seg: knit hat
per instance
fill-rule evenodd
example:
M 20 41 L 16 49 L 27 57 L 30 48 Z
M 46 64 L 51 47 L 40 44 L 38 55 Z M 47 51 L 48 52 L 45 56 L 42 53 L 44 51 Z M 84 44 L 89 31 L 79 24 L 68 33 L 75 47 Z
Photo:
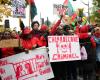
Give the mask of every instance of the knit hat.
M 48 26 L 44 24 L 43 24 L 40 29 L 42 31 L 46 31 L 48 28 Z
M 32 31 L 31 30 L 29 27 L 25 27 L 23 31 L 23 34 L 28 34 Z
M 87 33 L 89 29 L 90 28 L 86 25 L 85 25 L 81 27 L 80 28 L 80 32 L 83 33 Z

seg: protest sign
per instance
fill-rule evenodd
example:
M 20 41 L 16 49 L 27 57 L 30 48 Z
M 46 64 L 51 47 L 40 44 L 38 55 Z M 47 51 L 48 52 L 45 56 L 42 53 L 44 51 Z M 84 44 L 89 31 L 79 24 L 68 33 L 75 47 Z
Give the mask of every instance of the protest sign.
M 0 48 L 8 48 L 11 47 L 9 48 L 13 47 L 17 47 L 21 46 L 21 44 L 20 39 L 7 39 L 5 40 L 0 40 Z
M 0 60 L 0 75 L 2 79 L 3 80 L 46 80 L 54 77 L 51 66 L 50 65 L 48 57 L 47 51 L 45 47 L 43 47 L 30 51 L 29 52 L 27 55 L 25 52 L 15 55 L 1 59 Z
M 12 0 L 12 5 L 13 17 L 21 17 L 25 18 L 25 0 Z
M 80 50 L 79 39 L 77 35 L 72 35 L 74 36 L 48 36 L 48 46 L 49 50 L 50 62 L 65 61 L 80 60 L 81 60 Z
M 65 13 L 66 13 L 67 9 L 67 6 L 65 6 L 61 4 L 54 4 L 53 7 L 53 14 L 61 15 Z

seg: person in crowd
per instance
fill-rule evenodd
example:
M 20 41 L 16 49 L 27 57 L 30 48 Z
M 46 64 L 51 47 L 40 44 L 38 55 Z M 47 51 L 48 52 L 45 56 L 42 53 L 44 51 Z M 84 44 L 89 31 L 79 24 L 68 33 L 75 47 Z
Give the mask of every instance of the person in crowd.
M 63 75 L 64 79 L 61 80 L 67 80 L 65 79 L 70 80 L 77 80 L 77 61 L 66 61 L 68 62 L 63 62 L 64 65 L 62 66 L 64 70 L 62 71 L 64 72 Z M 63 34 L 68 36 L 69 35 L 74 35 L 74 29 L 73 31 L 70 25 L 65 25 L 61 27 L 63 27 L 62 31 L 63 29 Z
M 1 48 L 2 58 L 10 56 L 15 54 L 14 48 L 10 47 L 6 48 Z M 12 39 L 11 32 L 12 31 L 5 30 L 3 33 L 2 40 Z
M 47 41 L 48 34 L 49 35 L 55 35 L 56 33 L 56 31 L 61 22 L 62 16 L 61 17 L 53 26 L 52 26 L 50 30 L 49 31 L 49 27 L 47 25 L 43 24 L 40 29 L 41 30 L 38 29 L 39 25 L 40 24 L 36 21 L 35 21 L 32 23 L 33 27 L 32 25 L 32 29 L 33 35 L 35 30 L 36 32 L 34 33 L 38 33 L 35 35 L 38 36 L 39 40 L 38 46 L 39 44 L 40 48 L 42 46 L 48 46 Z M 35 27 L 34 28 L 34 26 L 35 26 Z
M 56 31 L 60 24 L 62 19 L 63 15 L 61 15 L 60 19 L 53 25 L 49 33 L 49 35 L 55 35 L 56 33 Z
M 54 72 L 55 77 L 54 80 L 77 80 L 77 66 L 75 65 L 77 65 L 76 61 L 68 61 L 66 62 L 57 62 L 51 63 L 52 67 L 52 68 Z M 74 31 L 70 29 L 70 26 L 68 25 L 65 25 L 57 27 L 57 29 L 55 33 L 55 35 L 61 35 L 59 36 L 64 35 L 73 35 Z
M 32 25 L 34 25 L 34 29 L 33 27 L 32 31 L 30 27 L 25 27 L 25 26 L 22 20 L 20 19 L 19 18 L 20 23 L 20 27 L 22 32 L 20 36 L 21 40 L 22 47 L 24 48 L 26 52 L 29 50 L 33 49 L 38 47 L 38 42 L 39 38 L 38 37 L 38 32 L 37 34 L 38 30 L 39 24 L 38 22 L 33 22 Z M 34 33 L 32 32 L 35 31 Z
M 24 49 L 29 50 L 33 49 L 37 47 L 38 38 L 33 36 L 32 32 L 31 34 L 31 29 L 29 27 L 25 27 L 23 30 L 20 38 L 21 38 L 22 46 Z
M 49 34 L 48 27 L 47 25 L 43 24 L 40 29 L 40 36 L 38 44 L 39 47 L 46 46 L 48 46 L 48 40 L 47 39 Z
M 40 36 L 41 33 L 39 29 L 40 24 L 39 23 L 38 21 L 33 21 L 31 25 L 32 31 L 31 32 L 33 35 L 34 36 L 38 38 L 40 38 L 41 34 Z
M 15 54 L 17 54 L 23 52 L 25 50 L 21 47 L 21 43 L 20 36 L 16 30 L 12 30 L 11 33 L 11 35 L 13 39 L 17 39 L 18 41 L 19 46 L 18 47 L 14 47 Z
M 19 39 L 19 35 L 17 31 L 13 30 L 12 32 L 11 30 L 11 37 L 14 39 Z
M 63 75 L 63 70 L 62 69 L 64 69 L 64 68 L 62 68 L 62 65 L 61 62 L 51 62 L 51 66 L 55 77 L 53 79 L 49 79 L 49 80 L 61 80 L 64 77 L 62 75 Z M 57 35 L 57 33 L 60 34 L 60 33 L 58 33 L 59 31 L 58 29 L 59 29 L 59 27 L 63 16 L 60 17 L 60 19 L 56 23 L 52 25 L 51 29 L 49 30 L 49 34 L 51 36 Z M 58 32 L 57 32 L 58 31 Z M 61 32 L 62 33 L 62 32 Z
M 99 80 L 100 70 L 100 27 L 95 27 L 93 31 L 94 31 L 93 34 L 94 40 L 95 38 L 96 46 L 96 61 L 97 65 L 96 70 L 97 76 L 96 74 L 97 80 Z
M 96 65 L 95 67 L 96 63 L 96 51 L 95 53 L 96 44 L 93 37 L 91 37 L 91 32 L 89 32 L 89 27 L 90 26 L 86 25 L 80 27 L 79 23 L 76 28 L 75 33 L 76 34 L 79 36 L 80 45 L 81 47 L 84 46 L 86 50 L 87 54 L 87 60 L 81 61 L 80 66 L 81 64 L 82 71 L 83 75 L 82 73 L 83 77 L 83 80 L 96 80 L 95 73 L 96 75 L 95 70 Z

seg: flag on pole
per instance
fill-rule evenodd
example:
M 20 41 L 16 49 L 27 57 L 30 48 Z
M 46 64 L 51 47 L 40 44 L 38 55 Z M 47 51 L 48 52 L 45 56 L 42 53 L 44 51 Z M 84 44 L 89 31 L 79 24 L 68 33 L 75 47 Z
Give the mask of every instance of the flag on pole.
M 27 0 L 29 5 L 30 5 L 30 15 L 32 21 L 37 14 L 37 10 L 34 0 Z

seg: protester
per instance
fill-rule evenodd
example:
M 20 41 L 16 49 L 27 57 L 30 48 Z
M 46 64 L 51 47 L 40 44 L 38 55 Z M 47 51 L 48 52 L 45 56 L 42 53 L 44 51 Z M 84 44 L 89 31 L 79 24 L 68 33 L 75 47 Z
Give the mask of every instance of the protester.
M 11 37 L 14 39 L 19 39 L 19 33 L 18 35 L 17 31 L 13 30 L 12 32 L 11 30 Z
M 10 56 L 15 54 L 14 48 L 13 47 L 9 47 L 7 48 L 1 48 L 2 58 Z M 2 40 L 5 40 L 12 39 L 11 32 L 12 31 L 6 30 L 3 32 Z
M 61 80 L 63 77 L 63 71 L 65 71 L 60 69 L 66 69 L 61 67 L 63 66 L 62 63 L 63 62 L 51 62 L 51 66 L 55 77 L 52 79 L 49 80 Z M 57 35 L 57 29 L 59 29 L 59 26 L 61 22 L 62 18 L 62 16 L 60 16 L 60 19 L 52 26 L 50 32 L 49 30 L 49 34 L 50 36 L 59 35 L 59 32 Z
M 40 25 L 38 21 L 33 21 L 31 25 L 32 30 L 31 33 L 32 33 L 34 37 L 40 38 L 41 34 L 40 36 L 40 32 L 39 27 Z
M 81 27 L 80 26 L 79 24 L 76 28 L 75 34 L 76 33 L 79 37 L 80 45 L 81 47 L 84 46 L 86 50 L 88 58 L 87 56 L 87 60 L 81 61 L 81 63 L 80 64 L 83 71 L 82 70 L 83 76 L 83 80 L 96 80 L 95 73 L 96 75 L 95 70 L 96 65 L 95 67 L 96 63 L 96 56 L 95 58 L 96 53 L 95 50 L 96 44 L 93 38 L 92 36 L 91 38 L 91 32 L 87 32 L 89 31 L 89 29 L 88 25 L 85 25 Z
M 43 24 L 40 29 L 40 37 L 38 43 L 39 48 L 40 47 L 44 46 L 48 46 L 48 39 L 47 39 L 49 34 L 48 27 L 47 25 Z
M 31 29 L 29 27 L 25 27 L 23 31 L 22 30 L 21 38 L 22 46 L 24 49 L 28 49 L 29 50 L 37 47 L 38 38 L 34 37 L 31 33 Z
M 64 72 L 65 70 L 64 74 L 65 72 L 64 76 L 66 78 L 64 80 L 68 79 L 66 80 L 77 80 L 77 61 L 67 61 L 63 63 L 66 64 L 64 66 L 65 69 Z M 70 25 L 65 25 L 63 26 L 63 30 L 64 32 L 65 30 L 64 35 L 71 36 L 69 35 L 74 35 L 74 30 L 72 30 Z
M 100 71 L 100 27 L 95 27 L 94 29 L 93 36 L 95 40 L 96 44 L 96 63 L 97 61 L 96 74 L 97 80 L 99 80 L 98 77 L 99 79 Z

